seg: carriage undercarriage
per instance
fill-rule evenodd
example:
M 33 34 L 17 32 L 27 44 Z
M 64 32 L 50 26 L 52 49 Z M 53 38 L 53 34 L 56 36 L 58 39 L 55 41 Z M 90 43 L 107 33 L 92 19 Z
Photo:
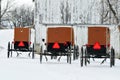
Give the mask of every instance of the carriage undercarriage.
M 115 66 L 115 52 L 113 48 L 110 49 L 110 51 L 103 52 L 102 54 L 101 53 L 98 53 L 99 54 L 100 54 L 102 55 L 98 55 L 97 56 L 97 52 L 95 54 L 94 52 L 90 53 L 89 50 L 88 52 L 86 47 L 84 50 L 82 46 L 81 51 L 80 62 L 82 68 L 84 64 L 86 67 L 88 63 L 89 65 L 90 63 L 90 58 L 92 58 L 95 62 L 96 57 L 97 59 L 100 58 L 98 59 L 103 59 L 101 63 L 102 65 L 109 57 L 110 61 L 110 67 Z
M 29 52 L 28 56 L 31 57 L 31 55 L 33 60 L 34 58 L 34 51 L 35 53 L 34 48 L 34 44 L 31 46 L 33 47 L 27 48 L 29 46 L 25 46 L 27 45 L 21 47 L 17 46 L 15 46 L 15 43 L 13 48 L 13 43 L 8 42 L 8 47 L 7 58 L 13 57 L 12 56 L 14 51 L 15 52 L 17 53 L 17 58 L 21 53 L 19 52 Z
M 79 53 L 78 46 L 76 49 L 76 47 L 73 49 L 66 49 L 66 51 L 57 51 L 53 50 L 55 51 L 51 50 L 53 51 L 48 51 L 46 50 L 42 51 L 42 47 L 41 46 L 40 59 L 40 63 L 42 63 L 43 55 L 45 58 L 47 62 L 48 60 L 47 56 L 50 56 L 52 60 L 53 59 L 57 59 L 58 56 L 58 61 L 60 61 L 61 57 L 66 56 L 67 60 L 67 63 L 71 64 L 72 58 L 73 55 L 73 60 L 74 60 L 78 59 Z

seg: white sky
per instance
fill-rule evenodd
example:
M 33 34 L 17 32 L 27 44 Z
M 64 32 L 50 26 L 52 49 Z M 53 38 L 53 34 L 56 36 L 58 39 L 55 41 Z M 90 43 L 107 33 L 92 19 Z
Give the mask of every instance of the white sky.
M 20 5 L 24 4 L 29 6 L 33 5 L 33 1 L 32 3 L 33 0 L 15 0 L 16 4 Z
M 15 5 L 13 6 L 20 6 L 24 4 L 24 5 L 29 6 L 34 6 L 34 2 L 31 1 L 33 0 L 16 0 L 14 1 Z M 3 0 L 2 2 L 2 6 L 3 8 L 6 4 L 8 0 Z

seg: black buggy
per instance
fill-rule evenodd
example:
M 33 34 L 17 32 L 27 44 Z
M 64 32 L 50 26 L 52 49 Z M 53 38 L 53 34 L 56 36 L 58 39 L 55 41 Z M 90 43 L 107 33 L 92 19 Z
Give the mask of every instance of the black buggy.
M 10 43 L 9 41 L 8 43 L 8 47 L 7 58 L 13 57 L 12 56 L 13 53 L 12 53 L 14 50 L 17 54 L 17 56 L 19 56 L 19 54 L 22 54 L 18 52 L 28 52 L 30 53 L 28 54 L 30 58 L 30 54 L 31 55 L 33 60 L 34 58 L 34 44 L 31 44 L 31 39 L 30 41 L 31 37 L 31 29 L 29 28 L 14 28 L 14 41 Z M 32 53 L 32 56 L 31 54 Z
M 110 31 L 108 27 L 102 27 L 96 26 L 98 27 L 88 27 L 88 44 L 87 44 L 83 46 L 82 45 L 81 52 L 81 58 L 80 63 L 81 61 L 81 68 L 83 65 L 83 61 L 86 66 L 88 62 L 89 64 L 90 62 L 90 58 L 93 58 L 93 60 L 96 58 L 104 58 L 104 59 L 101 63 L 101 64 L 104 63 L 104 60 L 105 62 L 108 57 L 110 60 L 110 67 L 114 66 L 115 64 L 115 51 L 112 46 L 111 48 L 110 45 Z
M 67 58 L 67 63 L 70 63 L 71 65 L 71 57 L 73 52 L 73 58 L 74 60 L 78 58 L 79 53 L 78 48 L 78 46 L 75 46 L 74 43 L 74 35 L 73 28 L 71 27 L 51 27 L 53 28 L 48 28 L 47 31 L 47 36 L 46 49 L 48 50 L 42 51 L 42 45 L 41 48 L 40 57 L 40 61 L 42 64 L 42 59 L 43 55 L 45 56 L 46 60 L 48 60 L 46 56 L 51 56 L 51 59 L 56 59 L 57 57 L 58 56 L 59 56 L 58 60 L 60 61 L 60 59 L 62 56 L 66 56 Z

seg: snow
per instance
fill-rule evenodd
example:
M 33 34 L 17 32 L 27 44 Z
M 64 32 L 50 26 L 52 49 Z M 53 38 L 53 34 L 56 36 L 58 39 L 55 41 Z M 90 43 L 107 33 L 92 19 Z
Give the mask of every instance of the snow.
M 62 57 L 60 62 L 56 61 L 58 60 L 53 60 L 49 59 L 46 63 L 45 58 L 43 58 L 43 62 L 44 63 L 40 64 L 39 59 L 39 55 L 36 54 L 35 57 L 35 59 L 30 59 L 32 58 L 28 57 L 27 53 L 23 53 L 18 57 L 16 57 L 16 53 L 14 53 L 13 57 L 8 59 L 7 58 L 7 45 L 9 41 L 13 41 L 13 29 L 8 29 L 6 30 L 0 30 L 0 79 L 3 80 L 120 80 L 119 77 L 120 71 L 120 62 L 117 58 L 116 61 L 116 66 L 112 68 L 109 67 L 109 58 L 104 64 L 100 64 L 100 62 L 103 60 L 99 59 L 95 59 L 95 61 L 91 60 L 91 64 L 89 64 L 86 68 L 85 66 L 81 68 L 80 65 L 79 59 L 74 61 L 72 61 L 72 64 L 68 64 L 65 57 Z M 34 30 L 32 30 L 32 40 L 34 43 Z

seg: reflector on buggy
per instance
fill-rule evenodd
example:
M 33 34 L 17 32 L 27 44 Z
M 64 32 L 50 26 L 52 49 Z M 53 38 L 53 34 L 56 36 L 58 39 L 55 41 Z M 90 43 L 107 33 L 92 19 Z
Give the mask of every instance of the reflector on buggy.
M 50 27 L 47 29 L 47 33 L 46 48 L 48 50 L 43 51 L 45 52 L 41 51 L 40 56 L 40 62 L 42 62 L 42 57 L 43 55 L 47 56 L 51 56 L 51 59 L 56 58 L 58 56 L 60 56 L 58 60 L 61 60 L 59 59 L 63 56 L 66 56 L 67 58 L 67 62 L 70 63 L 71 63 L 71 57 L 72 53 L 74 53 L 73 55 L 77 54 L 77 55 L 79 54 L 78 49 L 74 49 L 77 48 L 73 46 L 75 46 L 74 41 L 74 31 L 72 27 Z M 42 46 L 41 47 L 42 49 Z M 76 56 L 75 57 L 76 59 Z
M 29 54 L 29 56 L 31 52 L 32 53 L 32 58 L 34 58 L 34 44 L 31 45 L 31 29 L 29 28 L 14 28 L 14 41 L 12 43 L 8 42 L 8 51 L 7 55 L 8 59 L 11 55 L 12 58 L 12 51 L 18 52 L 17 53 L 17 57 L 19 55 L 19 51 L 24 52 L 30 52 Z
M 114 66 L 115 64 L 115 52 L 113 48 L 114 47 L 110 47 L 110 31 L 108 27 L 88 27 L 88 42 L 86 46 L 84 47 L 86 47 L 84 51 L 83 46 L 81 49 L 81 66 L 83 66 L 83 63 L 84 61 L 86 66 L 88 62 L 89 64 L 90 62 L 90 58 L 94 58 L 92 59 L 97 58 L 103 58 L 105 59 L 100 63 L 104 63 L 104 61 L 106 61 L 107 58 L 110 58 L 110 67 Z

